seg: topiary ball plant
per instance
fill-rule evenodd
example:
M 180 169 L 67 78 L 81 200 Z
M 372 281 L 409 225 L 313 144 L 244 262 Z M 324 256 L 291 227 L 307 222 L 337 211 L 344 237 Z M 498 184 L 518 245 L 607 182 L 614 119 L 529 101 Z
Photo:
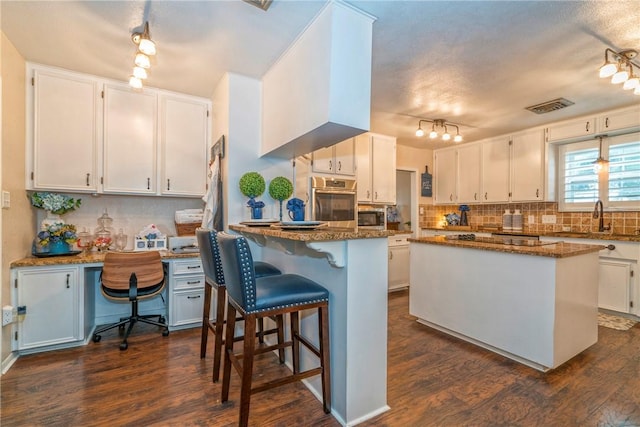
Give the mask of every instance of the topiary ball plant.
M 290 180 L 285 177 L 280 176 L 275 178 L 270 182 L 269 187 L 269 195 L 274 199 L 279 201 L 280 207 L 279 218 L 282 222 L 282 202 L 291 196 L 293 192 L 293 186 Z
M 266 187 L 265 179 L 257 172 L 247 172 L 239 179 L 239 187 L 241 192 L 251 199 L 246 203 L 251 209 L 251 219 L 262 219 L 262 209 L 265 205 L 264 202 L 256 201 L 255 198 L 263 194 Z

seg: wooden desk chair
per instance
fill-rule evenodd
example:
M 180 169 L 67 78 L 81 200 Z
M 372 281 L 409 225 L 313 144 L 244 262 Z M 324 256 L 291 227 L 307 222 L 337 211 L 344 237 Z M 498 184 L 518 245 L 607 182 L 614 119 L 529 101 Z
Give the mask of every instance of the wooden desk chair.
M 209 331 L 214 334 L 214 352 L 212 382 L 218 382 L 224 337 L 223 331 L 226 299 L 226 289 L 224 275 L 216 237 L 218 232 L 212 229 L 197 228 L 196 232 L 205 278 L 205 288 L 201 337 L 200 358 L 205 358 Z M 262 319 L 258 323 L 258 330 L 257 335 L 260 343 L 264 343 L 264 336 L 273 333 L 279 333 L 278 338 L 280 342 L 284 341 L 283 328 L 280 320 L 276 318 L 277 328 L 265 331 Z M 261 277 L 281 274 L 280 270 L 268 263 L 259 261 L 254 263 L 256 277 Z M 210 319 L 211 299 L 213 290 L 216 294 L 216 303 L 215 320 Z M 284 350 L 280 350 L 280 362 L 284 364 Z M 241 340 L 243 337 L 236 337 L 235 340 Z
M 316 375 L 321 375 L 324 413 L 330 413 L 331 405 L 329 331 L 329 293 L 324 287 L 302 276 L 294 274 L 286 274 L 256 278 L 251 252 L 247 240 L 243 237 L 220 232 L 217 237 L 224 271 L 228 297 L 227 316 L 227 328 L 225 340 L 225 353 L 221 402 L 228 401 L 231 368 L 232 364 L 241 376 L 240 409 L 239 426 L 248 426 L 248 421 L 251 395 L 266 390 Z M 252 387 L 253 359 L 255 355 L 286 347 L 292 347 L 293 374 L 287 376 Z M 290 313 L 291 341 L 256 349 L 254 335 L 256 320 L 268 316 L 281 316 Z M 299 333 L 299 312 L 308 309 L 318 309 L 319 348 L 315 347 L 311 342 Z M 245 330 L 242 353 L 235 353 L 233 347 L 233 333 L 237 311 L 245 319 Z M 320 366 L 301 372 L 300 367 L 300 342 L 320 359 Z
M 137 321 L 159 326 L 163 328 L 162 336 L 169 336 L 169 331 L 165 318 L 162 314 L 152 315 L 138 315 L 138 300 L 147 299 L 157 295 L 164 289 L 166 281 L 166 275 L 160 255 L 156 250 L 147 252 L 108 252 L 105 257 L 101 278 L 101 290 L 104 296 L 115 301 L 131 301 L 131 315 L 125 318 L 121 318 L 119 322 L 96 329 L 93 336 L 93 341 L 98 343 L 101 339 L 101 333 L 116 327 L 124 330 L 125 324 L 129 324 L 119 350 L 126 350 L 128 346 L 127 339 Z M 158 321 L 150 320 L 154 317 L 158 317 Z

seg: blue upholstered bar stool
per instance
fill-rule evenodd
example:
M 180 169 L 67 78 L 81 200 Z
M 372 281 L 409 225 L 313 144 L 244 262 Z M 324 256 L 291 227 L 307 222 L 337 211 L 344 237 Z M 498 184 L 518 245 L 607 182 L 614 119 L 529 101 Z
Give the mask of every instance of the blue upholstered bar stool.
M 200 357 L 205 359 L 209 330 L 214 334 L 214 355 L 212 381 L 217 382 L 219 378 L 223 341 L 223 333 L 226 296 L 226 286 L 216 237 L 217 230 L 198 228 L 196 231 L 202 264 L 205 275 L 205 290 L 203 312 L 203 321 L 202 325 Z M 255 262 L 254 265 L 257 277 L 278 275 L 282 272 L 271 264 L 264 262 Z M 260 322 L 257 334 L 262 344 L 264 335 L 279 332 L 279 342 L 283 342 L 284 338 L 282 325 L 278 328 L 264 331 L 263 322 Z M 216 307 L 215 320 L 210 319 L 211 298 L 213 289 L 216 293 Z M 280 362 L 284 364 L 284 350 L 280 350 Z
M 227 402 L 229 393 L 231 368 L 232 364 L 240 375 L 241 381 L 239 426 L 248 426 L 251 394 L 266 390 L 316 375 L 321 375 L 324 413 L 330 413 L 331 405 L 329 333 L 329 292 L 319 284 L 302 276 L 294 274 L 286 274 L 257 278 L 250 249 L 247 240 L 243 237 L 220 232 L 217 239 L 221 255 L 228 295 L 227 318 L 221 402 Z M 278 349 L 291 346 L 292 350 L 293 374 L 252 387 L 253 360 L 255 355 Z M 256 320 L 267 316 L 279 316 L 290 313 L 291 329 L 291 341 L 263 347 L 256 348 L 254 336 Z M 299 311 L 317 308 L 319 325 L 319 349 L 299 333 Z M 233 333 L 237 311 L 245 319 L 245 331 L 242 353 L 235 353 L 233 347 Z M 300 342 L 320 359 L 320 367 L 300 372 Z

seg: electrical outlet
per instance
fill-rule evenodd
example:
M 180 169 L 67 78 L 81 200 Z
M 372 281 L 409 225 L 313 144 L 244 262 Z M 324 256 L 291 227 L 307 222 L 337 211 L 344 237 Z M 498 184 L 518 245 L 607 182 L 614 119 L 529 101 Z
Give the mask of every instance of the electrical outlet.
M 528 215 L 528 224 L 534 224 L 535 222 L 535 216 L 533 215 Z
M 555 224 L 556 222 L 556 215 L 542 215 L 542 223 L 545 224 Z
M 9 324 L 13 322 L 13 307 L 11 306 L 4 306 L 2 309 L 2 326 L 8 325 Z
M 8 191 L 2 191 L 1 196 L 2 203 L 2 207 L 3 209 L 7 209 L 10 208 L 10 201 L 11 203 L 10 196 L 10 192 Z

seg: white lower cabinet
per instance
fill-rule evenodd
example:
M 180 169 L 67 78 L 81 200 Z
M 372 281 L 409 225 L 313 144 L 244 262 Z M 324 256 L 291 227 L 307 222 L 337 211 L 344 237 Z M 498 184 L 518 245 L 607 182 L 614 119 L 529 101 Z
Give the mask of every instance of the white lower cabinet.
M 79 267 L 44 267 L 20 269 L 15 272 L 14 280 L 15 288 L 14 300 L 19 312 L 16 333 L 13 338 L 17 341 L 17 350 L 26 350 L 77 342 L 81 342 L 84 338 L 83 299 L 83 288 L 79 284 Z
M 410 249 L 408 239 L 411 235 L 397 235 L 388 237 L 389 242 L 388 253 L 389 262 L 388 271 L 388 283 L 389 291 L 406 288 L 410 285 L 409 276 L 410 278 L 410 266 L 409 262 L 410 256 Z
M 198 259 L 178 260 L 172 261 L 172 265 L 170 271 L 170 301 L 169 326 L 173 329 L 177 329 L 187 327 L 191 327 L 202 322 L 202 314 L 204 299 L 204 290 L 205 280 L 201 262 L 199 258 Z

